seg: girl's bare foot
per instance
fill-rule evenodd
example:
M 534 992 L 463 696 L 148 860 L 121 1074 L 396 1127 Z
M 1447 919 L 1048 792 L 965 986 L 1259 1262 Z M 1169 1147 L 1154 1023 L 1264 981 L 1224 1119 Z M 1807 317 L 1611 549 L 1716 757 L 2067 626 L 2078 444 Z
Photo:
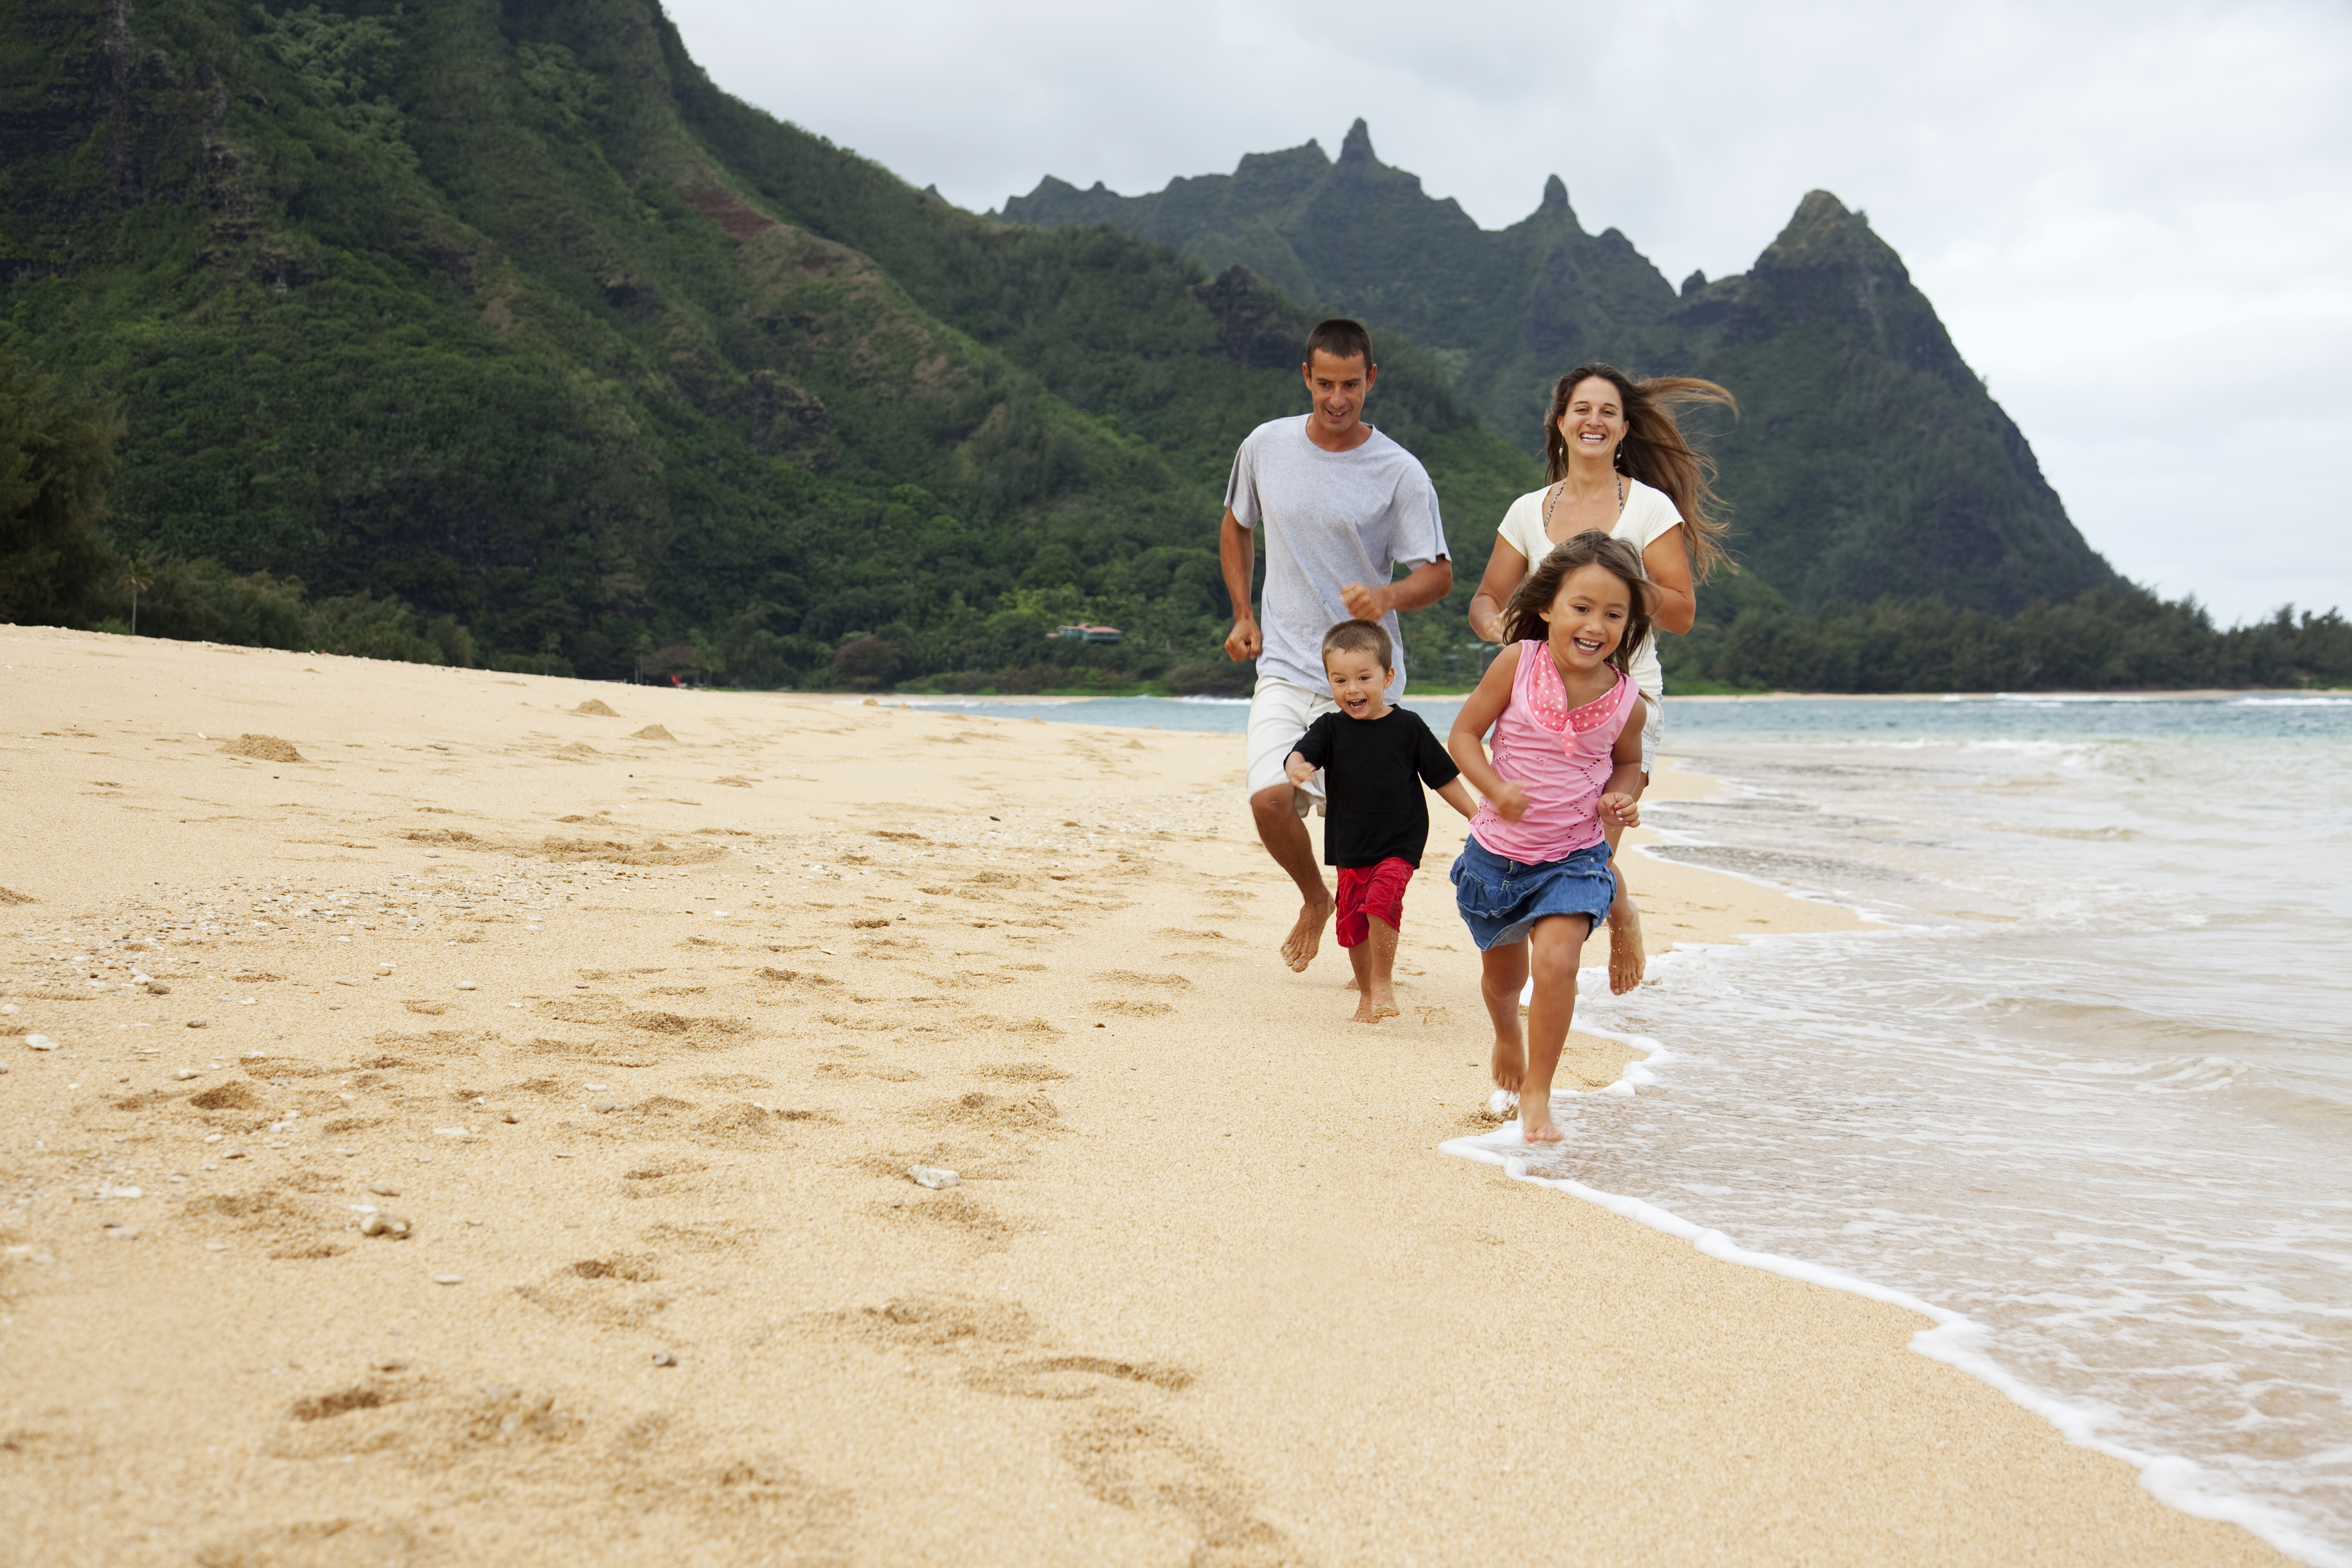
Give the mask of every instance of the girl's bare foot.
M 1525 1074 L 1525 1055 L 1523 1043 L 1497 1038 L 1493 1048 L 1491 1070 L 1493 1080 L 1499 1089 L 1517 1094 L 1519 1090 Z
M 1303 973 L 1318 954 L 1324 929 L 1332 915 L 1334 904 L 1328 899 L 1321 901 L 1304 904 L 1292 931 L 1280 946 L 1280 952 L 1287 966 L 1294 972 Z
M 1350 1021 L 1362 1024 L 1376 1024 L 1384 1019 L 1401 1016 L 1401 1008 L 1396 1005 L 1392 994 L 1382 995 L 1381 988 L 1376 986 L 1364 991 Z
M 1521 1133 L 1525 1142 L 1531 1143 L 1561 1142 L 1565 1136 L 1550 1117 L 1548 1105 L 1532 1109 L 1523 1098 L 1520 1107 Z
M 1641 920 L 1637 907 L 1627 898 L 1621 896 L 1609 911 L 1608 922 L 1610 936 L 1609 978 L 1612 994 L 1622 995 L 1640 986 L 1646 968 Z

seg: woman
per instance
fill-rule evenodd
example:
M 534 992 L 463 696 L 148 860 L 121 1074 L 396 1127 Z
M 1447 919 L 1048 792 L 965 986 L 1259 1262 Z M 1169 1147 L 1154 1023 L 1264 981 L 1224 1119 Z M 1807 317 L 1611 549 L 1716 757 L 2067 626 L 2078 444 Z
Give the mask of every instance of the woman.
M 1504 607 L 1525 578 L 1555 545 L 1588 530 L 1599 530 L 1634 544 L 1647 571 L 1647 609 L 1655 626 L 1680 635 L 1696 622 L 1695 584 L 1724 559 L 1711 461 L 1690 446 L 1676 424 L 1675 409 L 1698 403 L 1738 408 L 1730 393 L 1714 383 L 1685 377 L 1664 377 L 1637 382 L 1611 365 L 1581 364 L 1556 383 L 1546 418 L 1547 488 L 1521 497 L 1507 510 L 1468 616 L 1474 633 L 1486 642 L 1501 641 Z M 1609 912 L 1611 989 L 1621 995 L 1641 983 L 1644 963 L 1640 921 L 1619 861 L 1617 897 Z M 1662 731 L 1663 675 L 1653 637 L 1645 637 L 1633 656 L 1630 671 L 1644 700 L 1642 781 L 1647 784 Z

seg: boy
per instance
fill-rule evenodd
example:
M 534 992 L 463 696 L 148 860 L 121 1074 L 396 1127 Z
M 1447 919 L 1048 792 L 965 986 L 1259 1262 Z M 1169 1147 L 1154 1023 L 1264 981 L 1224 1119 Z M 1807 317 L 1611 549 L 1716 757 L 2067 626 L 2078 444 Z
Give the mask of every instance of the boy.
M 1430 826 L 1422 785 L 1424 781 L 1467 819 L 1476 808 L 1446 750 L 1417 714 L 1387 705 L 1383 692 L 1396 680 L 1390 634 L 1377 623 L 1355 618 L 1332 626 L 1322 642 L 1325 678 L 1340 711 L 1318 718 L 1286 761 L 1286 773 L 1294 784 L 1307 784 L 1323 769 L 1328 806 L 1324 860 L 1339 868 L 1336 935 L 1350 957 L 1360 1001 L 1351 1021 L 1371 1025 L 1400 1014 L 1393 996 L 1392 972 L 1405 887 L 1420 862 Z

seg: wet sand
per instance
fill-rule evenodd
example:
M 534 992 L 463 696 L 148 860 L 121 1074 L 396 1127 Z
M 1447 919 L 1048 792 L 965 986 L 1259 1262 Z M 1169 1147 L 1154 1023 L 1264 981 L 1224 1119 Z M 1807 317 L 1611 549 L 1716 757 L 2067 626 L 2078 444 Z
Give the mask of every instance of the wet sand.
M 1435 1152 L 1486 1121 L 1477 969 L 1433 852 L 1406 900 L 1397 1022 L 1358 1027 L 1336 945 L 1301 977 L 1275 956 L 1296 898 L 1247 835 L 1238 737 L 1084 728 L 779 697 L 642 689 L 0 627 L 11 707 L 0 751 L 0 1558 L 40 1564 L 845 1563 L 2248 1563 L 2283 1561 L 2242 1531 L 2179 1515 L 1986 1386 L 1905 1348 L 1924 1321 L 1899 1310 L 1723 1263 L 1609 1213 Z M 1696 868 L 1636 862 L 1653 946 L 1851 922 L 1843 912 Z M 1560 1081 L 1609 1082 L 1624 1053 L 1580 1040 Z M 942 1191 L 909 1180 L 915 1163 L 960 1172 Z

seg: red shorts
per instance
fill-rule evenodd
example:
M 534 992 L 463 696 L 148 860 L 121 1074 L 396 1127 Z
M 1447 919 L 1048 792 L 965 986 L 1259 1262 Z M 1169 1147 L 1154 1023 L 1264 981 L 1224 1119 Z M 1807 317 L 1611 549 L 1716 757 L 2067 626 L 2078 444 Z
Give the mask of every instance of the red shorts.
M 1402 897 L 1415 868 L 1402 858 L 1391 857 L 1369 868 L 1340 868 L 1338 876 L 1336 935 L 1342 948 L 1351 948 L 1363 942 L 1369 935 L 1368 918 L 1377 917 L 1394 929 L 1401 929 Z

